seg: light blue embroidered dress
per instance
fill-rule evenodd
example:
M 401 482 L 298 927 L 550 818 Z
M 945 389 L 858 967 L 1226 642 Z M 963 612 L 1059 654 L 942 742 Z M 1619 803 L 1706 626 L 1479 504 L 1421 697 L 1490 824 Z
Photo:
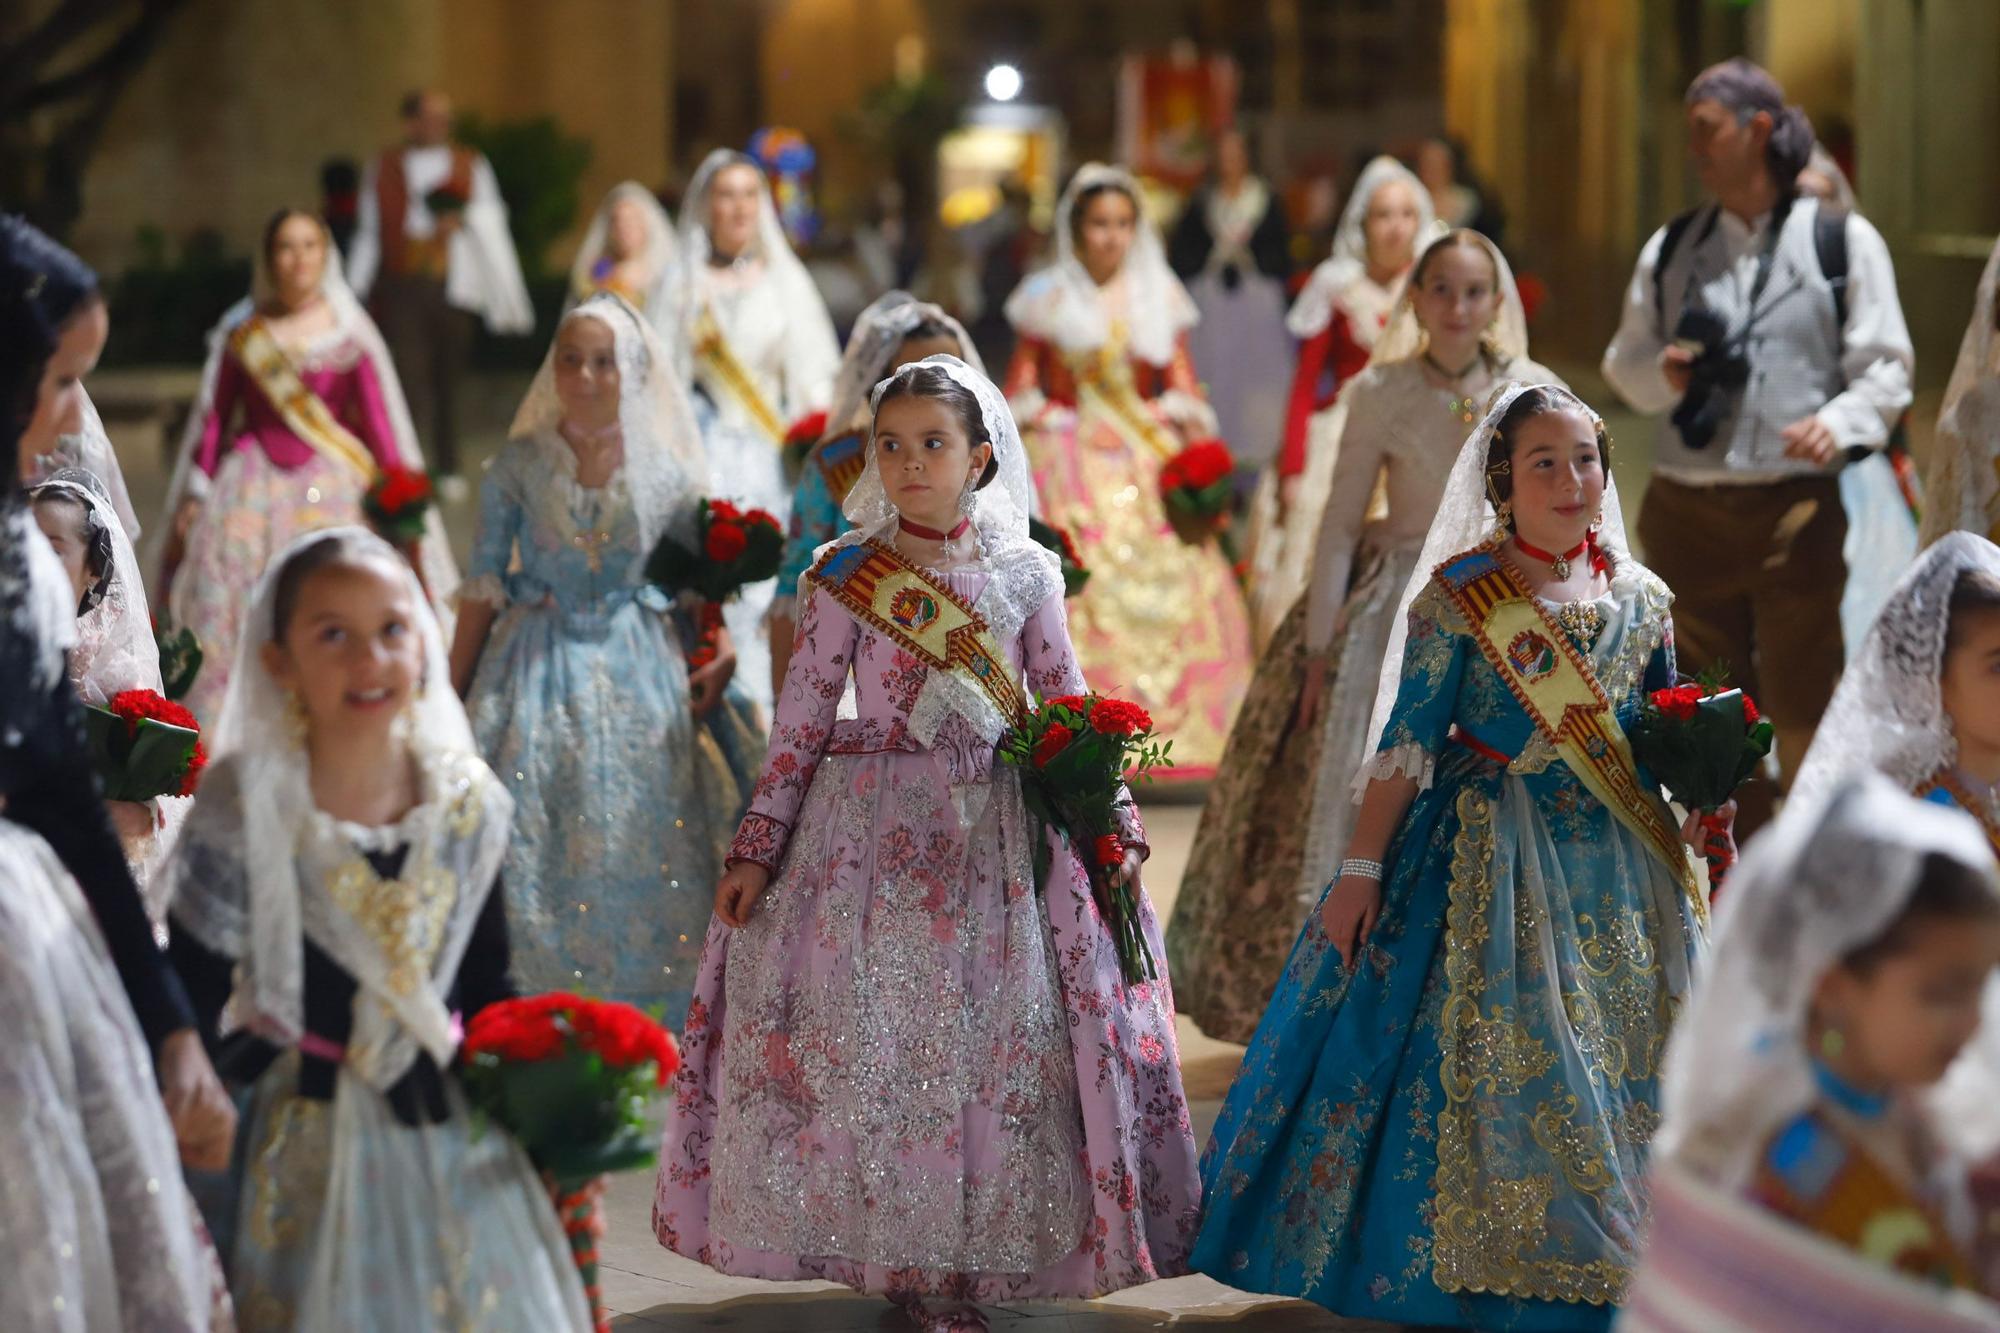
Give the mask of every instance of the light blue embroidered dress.
M 1441 580 L 1476 577 L 1495 559 L 1483 547 L 1447 563 L 1412 603 L 1401 688 L 1371 773 L 1416 775 L 1422 785 L 1387 854 L 1381 913 L 1356 972 L 1345 969 L 1313 911 L 1231 1090 L 1202 1164 L 1206 1214 L 1193 1265 L 1233 1287 L 1305 1297 L 1343 1314 L 1411 1324 L 1535 1330 L 1606 1329 L 1629 1274 L 1646 1217 L 1645 1150 L 1657 1120 L 1659 1059 L 1701 946 L 1701 930 L 1672 870 L 1577 780 L 1490 665 Z M 1646 691 L 1674 680 L 1669 594 L 1657 578 L 1627 558 L 1616 567 L 1596 635 L 1576 634 L 1621 719 L 1629 723 Z M 1453 739 L 1454 728 L 1511 763 Z
M 482 485 L 480 521 L 465 595 L 501 605 L 466 703 L 481 751 L 515 799 L 515 825 L 504 870 L 516 976 L 526 992 L 560 988 L 663 1009 L 665 1021 L 678 1028 L 691 993 L 724 853 L 764 755 L 747 702 L 735 690 L 704 724 L 692 715 L 684 652 L 693 628 L 641 574 L 646 553 L 622 470 L 600 489 L 576 481 L 574 455 L 558 436 L 512 438 L 494 459 Z M 675 536 L 692 543 L 691 497 Z

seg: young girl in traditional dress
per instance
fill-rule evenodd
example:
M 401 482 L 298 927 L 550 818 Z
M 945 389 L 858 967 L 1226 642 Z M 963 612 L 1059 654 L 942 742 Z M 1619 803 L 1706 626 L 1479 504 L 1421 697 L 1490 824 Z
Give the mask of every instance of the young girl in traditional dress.
M 961 324 L 941 308 L 900 291 L 890 291 L 864 309 L 854 325 L 838 376 L 824 434 L 806 461 L 794 490 L 788 531 L 770 616 L 773 695 L 783 682 L 795 630 L 796 591 L 820 547 L 850 529 L 841 507 L 848 491 L 863 471 L 871 415 L 868 396 L 876 383 L 900 366 L 938 354 L 955 355 L 984 374 L 983 362 Z
M 841 353 L 823 298 L 784 234 L 764 174 L 755 160 L 740 152 L 718 148 L 703 161 L 690 184 L 681 213 L 681 332 L 676 354 L 690 358 L 696 415 L 708 456 L 711 494 L 746 507 L 758 506 L 785 520 L 791 495 L 782 466 L 782 445 L 792 422 L 826 406 Z M 741 686 L 768 716 L 772 701 L 767 612 L 779 588 L 775 580 L 745 589 L 724 611 L 741 665 Z
M 1408 273 L 1437 230 L 1431 197 L 1417 177 L 1390 156 L 1372 160 L 1357 180 L 1336 232 L 1330 256 L 1313 271 L 1286 319 L 1291 333 L 1301 339 L 1282 445 L 1275 468 L 1265 477 L 1253 499 L 1251 518 L 1251 600 L 1254 640 L 1261 647 L 1269 641 L 1309 580 L 1321 512 L 1328 501 L 1346 417 L 1338 396 L 1370 363 L 1385 360 L 1373 353 L 1399 304 Z
M 1845 671 L 1794 781 L 1793 796 L 1823 795 L 1841 778 L 1859 769 L 1881 772 L 1906 791 L 1963 809 L 1977 819 L 2000 850 L 2000 547 L 1973 532 L 1950 532 L 1924 552 L 1898 583 Z
M 692 547 L 704 465 L 688 401 L 657 334 L 622 298 L 600 293 L 568 314 L 482 485 L 480 523 L 453 650 L 451 685 L 464 694 L 480 748 L 515 797 L 515 828 L 506 856 L 510 913 L 520 934 L 516 969 L 531 988 L 575 990 L 662 1010 L 676 1027 L 685 1013 L 709 916 L 709 892 L 763 751 L 746 700 L 725 698 L 733 667 L 726 633 L 718 635 L 714 662 L 690 669 L 701 626 L 643 576 L 648 554 L 664 535 Z
M 1547 1330 L 1607 1328 L 1645 1226 L 1645 1148 L 1658 1111 L 1658 1059 L 1701 952 L 1705 907 L 1684 840 L 1652 780 L 1636 766 L 1623 730 L 1649 691 L 1675 680 L 1668 589 L 1628 553 L 1601 420 L 1566 389 L 1514 385 L 1501 394 L 1461 451 L 1402 607 L 1380 679 L 1372 758 L 1354 779 L 1366 790 L 1345 860 L 1307 923 L 1225 1105 L 1203 1164 L 1207 1206 L 1195 1266 L 1236 1287 L 1306 1297 L 1345 1315 L 1416 1324 Z
M 395 370 L 377 328 L 346 285 L 323 222 L 312 214 L 284 208 L 266 225 L 251 295 L 224 315 L 212 334 L 202 387 L 170 488 L 160 580 L 154 585 L 174 624 L 193 630 L 203 651 L 203 666 L 184 702 L 203 721 L 214 722 L 227 689 L 248 590 L 278 551 L 303 532 L 362 520 L 361 497 L 382 470 L 425 468 Z M 458 581 L 441 525 L 433 521 L 419 557 L 428 593 L 442 607 Z
M 651 191 L 635 181 L 624 181 L 610 190 L 594 216 L 572 263 L 568 304 L 571 308 L 599 291 L 617 294 L 642 313 L 666 341 L 678 336 L 679 312 L 675 288 L 680 276 L 678 248 L 671 220 Z
M 78 700 L 87 705 L 105 707 L 124 690 L 163 691 L 158 651 L 135 553 L 100 481 L 89 473 L 71 469 L 56 472 L 29 492 L 37 524 L 60 558 L 75 598 L 77 640 L 68 657 L 69 679 Z M 165 917 L 164 882 L 155 873 L 172 845 L 189 802 L 184 796 L 162 795 L 145 802 L 109 801 L 105 802 L 156 931 Z
M 1982 998 L 2000 962 L 2000 870 L 1984 834 L 1964 813 L 1914 800 L 1881 775 L 1860 769 L 1819 794 L 1793 794 L 1783 817 L 1755 841 L 1728 883 L 1712 961 L 1667 1052 L 1665 1111 L 1652 1168 L 1660 1215 L 1623 1326 L 1638 1333 L 1703 1333 L 1716 1328 L 1990 1329 L 2000 1323 L 2000 1307 L 1941 1296 L 1940 1289 L 1981 1287 L 1993 1233 L 1976 1224 L 1963 1148 L 1982 1133 L 1991 1152 L 2000 1074 L 1991 1032 L 1981 1032 Z
M 1196 315 L 1192 302 L 1167 264 L 1135 179 L 1122 169 L 1090 162 L 1077 170 L 1057 206 L 1055 263 L 1026 279 L 1006 303 L 1019 338 L 1005 387 L 1027 444 L 1043 519 L 1069 532 L 1093 578 L 1071 603 L 1079 665 L 1099 690 L 1146 706 L 1161 731 L 1174 737 L 1174 767 L 1160 774 L 1187 781 L 1212 776 L 1253 664 L 1243 601 L 1227 559 L 1215 543 L 1185 544 L 1168 523 L 1159 485 L 1161 467 L 1189 439 L 1213 434 L 1216 427 L 1185 346 Z
M 1410 579 L 1466 433 L 1495 383 L 1560 383 L 1554 374 L 1528 358 L 1525 319 L 1507 262 L 1484 236 L 1460 230 L 1427 246 L 1389 328 L 1376 343 L 1376 362 L 1348 385 L 1344 398 L 1344 443 L 1320 529 L 1312 579 L 1261 658 L 1199 825 L 1168 932 L 1179 1009 L 1212 1037 L 1247 1044 L 1272 994 L 1303 920 L 1334 872 L 1354 823 L 1353 776 L 1368 752 L 1370 716 L 1401 593 Z
M 442 636 L 412 573 L 393 547 L 351 526 L 305 536 L 281 553 L 253 592 L 229 697 L 213 738 L 216 752 L 172 865 L 173 951 L 210 1032 L 227 1038 L 231 1066 L 255 1084 L 241 1148 L 242 1198 L 229 1267 L 243 1328 L 254 1331 L 386 1329 L 426 1324 L 532 1331 L 589 1329 L 589 1314 L 567 1244 L 534 1167 L 504 1130 L 474 1123 L 451 1069 L 462 1021 L 513 992 L 500 874 L 513 810 L 504 786 L 477 756 L 462 708 L 448 686 Z
M 967 1302 L 1093 1296 L 1182 1271 L 1198 1210 L 1191 1133 L 1177 1063 L 1168 980 L 1126 985 L 1079 862 L 1058 846 L 1046 888 L 1035 888 L 1033 833 L 1016 773 L 995 760 L 994 745 L 1028 697 L 1085 690 L 1070 646 L 1056 561 L 1027 535 L 1030 482 L 1014 424 L 996 388 L 955 357 L 934 357 L 903 369 L 877 389 L 868 469 L 849 494 L 845 513 L 858 526 L 823 554 L 808 577 L 797 646 L 780 700 L 771 755 L 723 876 L 683 1045 L 685 1061 L 664 1139 L 654 1223 L 662 1245 L 729 1273 L 765 1278 L 822 1277 L 893 1297 L 930 1329 L 985 1328 Z M 949 664 L 916 608 L 950 606 L 1005 671 L 985 676 Z M 1122 808 L 1123 878 L 1136 889 L 1147 842 L 1135 808 Z M 834 716 L 851 678 L 860 716 Z M 1140 892 L 1145 934 L 1158 958 L 1158 930 Z

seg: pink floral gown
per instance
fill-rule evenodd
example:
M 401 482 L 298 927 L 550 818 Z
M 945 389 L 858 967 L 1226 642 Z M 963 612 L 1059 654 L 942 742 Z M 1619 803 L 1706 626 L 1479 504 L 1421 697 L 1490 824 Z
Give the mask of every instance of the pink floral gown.
M 684 1036 L 684 1064 L 664 1140 L 653 1222 L 662 1245 L 727 1273 L 770 1279 L 828 1278 L 864 1291 L 986 1301 L 1030 1297 L 1088 1297 L 1183 1272 L 1200 1206 L 1196 1154 L 1179 1070 L 1169 982 L 1125 987 L 1078 863 L 1061 851 L 1044 898 L 1033 887 L 1030 829 L 1017 778 L 958 714 L 927 720 L 917 703 L 928 669 L 817 586 L 806 599 L 761 782 L 730 854 L 775 871 L 750 923 L 737 931 L 712 921 Z M 1009 607 L 1004 587 L 977 603 L 1033 690 L 1049 694 L 1083 691 L 1057 588 L 1037 605 Z M 970 601 L 988 591 L 989 569 L 977 565 L 937 576 Z M 835 718 L 851 670 L 860 716 Z M 1165 959 L 1150 905 L 1144 924 L 1155 958 Z M 1128 811 L 1126 839 L 1145 846 L 1136 811 Z

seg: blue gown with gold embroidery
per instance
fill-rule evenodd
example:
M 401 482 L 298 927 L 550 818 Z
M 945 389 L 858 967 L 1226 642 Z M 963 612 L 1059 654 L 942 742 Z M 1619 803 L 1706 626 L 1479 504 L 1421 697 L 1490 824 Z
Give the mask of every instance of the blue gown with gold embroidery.
M 1675 873 L 1572 774 L 1486 659 L 1438 577 L 1413 602 L 1400 692 L 1370 773 L 1418 776 L 1420 789 L 1387 853 L 1381 915 L 1356 970 L 1345 969 L 1313 911 L 1233 1085 L 1202 1164 L 1207 1210 L 1193 1265 L 1234 1287 L 1304 1297 L 1346 1315 L 1414 1324 L 1537 1330 L 1605 1329 L 1624 1289 L 1645 1223 L 1645 1149 L 1658 1119 L 1658 1074 L 1671 1019 L 1688 988 L 1702 933 Z M 1576 635 L 1622 721 L 1631 722 L 1646 691 L 1674 682 L 1669 592 L 1629 557 L 1618 563 L 1595 635 Z M 1439 577 L 1470 577 L 1491 564 L 1481 551 L 1448 562 Z

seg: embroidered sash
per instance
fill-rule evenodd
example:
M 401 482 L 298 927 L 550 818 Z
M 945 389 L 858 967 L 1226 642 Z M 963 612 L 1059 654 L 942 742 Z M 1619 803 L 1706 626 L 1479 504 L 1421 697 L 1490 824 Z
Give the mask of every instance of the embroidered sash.
M 1589 661 L 1543 611 L 1514 569 L 1486 547 L 1440 565 L 1437 577 L 1465 617 L 1482 652 L 1537 727 L 1588 790 L 1628 828 L 1650 846 L 1674 874 L 1702 922 L 1708 913 L 1682 842 L 1661 799 L 1642 785 L 1629 743 Z
M 1082 358 L 1076 370 L 1080 406 L 1097 408 L 1126 442 L 1135 448 L 1152 450 L 1163 463 L 1178 453 L 1181 445 L 1172 432 L 1152 416 L 1139 393 L 1126 355 L 1124 338 L 1116 335 L 1093 353 Z
M 714 317 L 712 308 L 704 306 L 694 329 L 694 350 L 697 360 L 711 382 L 732 398 L 745 410 L 774 446 L 782 445 L 788 429 L 777 412 L 764 396 L 752 375 L 735 356 Z
M 230 334 L 231 350 L 288 427 L 328 462 L 354 470 L 364 486 L 372 485 L 380 476 L 377 461 L 363 443 L 335 417 L 324 401 L 305 384 L 299 372 L 260 316 L 251 315 Z
M 928 576 L 883 542 L 870 541 L 837 546 L 823 555 L 808 576 L 858 619 L 881 631 L 932 669 L 951 673 L 974 684 L 1011 724 L 1025 715 L 1025 702 L 1013 671 L 985 620 L 960 596 Z
M 830 496 L 836 505 L 843 504 L 847 495 L 865 470 L 867 437 L 859 431 L 842 434 L 819 445 L 815 460 Z

